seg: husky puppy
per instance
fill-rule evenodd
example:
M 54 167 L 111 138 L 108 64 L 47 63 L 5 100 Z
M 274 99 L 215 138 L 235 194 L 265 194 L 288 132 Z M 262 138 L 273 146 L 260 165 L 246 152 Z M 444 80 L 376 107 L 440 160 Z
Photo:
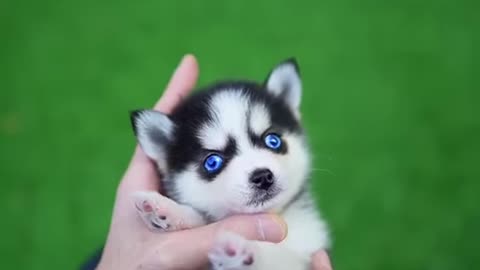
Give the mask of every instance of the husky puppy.
M 329 238 L 326 224 L 321 218 L 309 194 L 310 156 L 304 132 L 301 126 L 300 107 L 302 87 L 298 64 L 293 58 L 280 63 L 272 70 L 263 84 L 246 81 L 226 81 L 215 84 L 186 98 L 170 115 L 151 110 L 139 110 L 132 112 L 131 119 L 137 139 L 145 153 L 155 162 L 162 177 L 162 186 L 168 198 L 160 196 L 157 192 L 141 192 L 136 194 L 135 205 L 140 215 L 151 230 L 163 232 L 191 228 L 220 220 L 230 215 L 266 212 L 276 212 L 284 218 L 289 228 L 287 239 L 278 244 L 250 241 L 231 233 L 221 233 L 209 255 L 213 269 L 310 269 L 310 257 L 315 251 L 329 247 Z

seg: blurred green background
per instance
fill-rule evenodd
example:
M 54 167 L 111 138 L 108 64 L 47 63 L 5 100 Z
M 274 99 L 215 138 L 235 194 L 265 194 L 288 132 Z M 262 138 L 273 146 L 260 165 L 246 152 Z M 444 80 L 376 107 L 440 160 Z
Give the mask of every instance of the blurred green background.
M 198 56 L 201 68 L 200 86 L 221 78 L 249 78 L 262 80 L 273 65 L 288 56 L 296 56 L 301 66 L 305 89 L 302 110 L 315 155 L 315 191 L 324 214 L 331 225 L 334 241 L 333 258 L 336 269 L 474 269 L 480 266 L 478 251 L 480 220 L 479 210 L 480 172 L 479 41 L 480 21 L 478 1 L 377 1 L 373 0 L 279 1 L 105 1 L 43 1 L 13 0 L 0 2 L 0 79 L 0 141 L 1 269 L 74 269 L 103 242 L 108 229 L 115 189 L 129 160 L 134 143 L 128 116 L 129 109 L 151 106 L 157 99 L 182 54 L 192 52 Z

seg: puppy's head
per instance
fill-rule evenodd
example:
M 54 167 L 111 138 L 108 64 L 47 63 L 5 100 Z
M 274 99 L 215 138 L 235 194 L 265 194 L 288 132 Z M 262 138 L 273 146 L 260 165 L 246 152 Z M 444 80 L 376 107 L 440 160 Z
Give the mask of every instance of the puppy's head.
M 239 213 L 252 213 L 280 209 L 292 199 L 301 189 L 309 172 L 309 156 L 300 124 L 300 115 L 299 110 L 302 88 L 298 67 L 294 59 L 290 59 L 279 64 L 272 70 L 264 84 L 258 84 L 244 81 L 219 83 L 186 99 L 169 115 L 150 110 L 140 110 L 132 113 L 132 121 L 139 143 L 146 154 L 155 161 L 164 177 L 163 186 L 168 195 L 181 203 L 190 205 L 216 219 Z

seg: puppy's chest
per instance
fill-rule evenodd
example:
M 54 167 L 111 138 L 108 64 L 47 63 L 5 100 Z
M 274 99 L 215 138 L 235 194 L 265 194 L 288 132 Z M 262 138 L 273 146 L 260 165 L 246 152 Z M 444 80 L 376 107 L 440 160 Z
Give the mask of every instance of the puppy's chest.
M 320 249 L 328 249 L 330 244 L 326 223 L 321 219 L 316 209 L 311 208 L 305 209 L 292 208 L 286 211 L 282 215 L 288 226 L 288 234 L 285 240 L 279 244 L 299 254 L 303 254 L 309 256 Z

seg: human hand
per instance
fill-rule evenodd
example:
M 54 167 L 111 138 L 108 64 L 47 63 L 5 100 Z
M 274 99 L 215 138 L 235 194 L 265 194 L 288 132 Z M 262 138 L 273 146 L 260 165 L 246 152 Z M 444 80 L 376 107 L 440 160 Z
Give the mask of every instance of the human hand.
M 102 270 L 115 269 L 137 269 L 141 268 L 152 269 L 200 269 L 208 265 L 208 252 L 213 243 L 216 233 L 223 230 L 232 231 L 248 239 L 275 242 L 279 242 L 286 237 L 286 224 L 279 217 L 269 214 L 252 215 L 231 217 L 222 221 L 193 229 L 161 234 L 151 232 L 140 219 L 135 211 L 133 193 L 140 191 L 161 191 L 160 183 L 154 166 L 138 145 L 129 166 L 118 187 L 116 197 L 109 234 L 98 269 Z M 171 79 L 162 97 L 153 108 L 164 113 L 169 113 L 195 86 L 198 75 L 198 65 L 196 59 L 190 55 L 186 55 L 183 59 Z
M 315 270 L 332 270 L 332 268 L 329 256 L 328 255 L 324 250 L 321 250 L 317 252 L 312 256 L 312 269 Z

